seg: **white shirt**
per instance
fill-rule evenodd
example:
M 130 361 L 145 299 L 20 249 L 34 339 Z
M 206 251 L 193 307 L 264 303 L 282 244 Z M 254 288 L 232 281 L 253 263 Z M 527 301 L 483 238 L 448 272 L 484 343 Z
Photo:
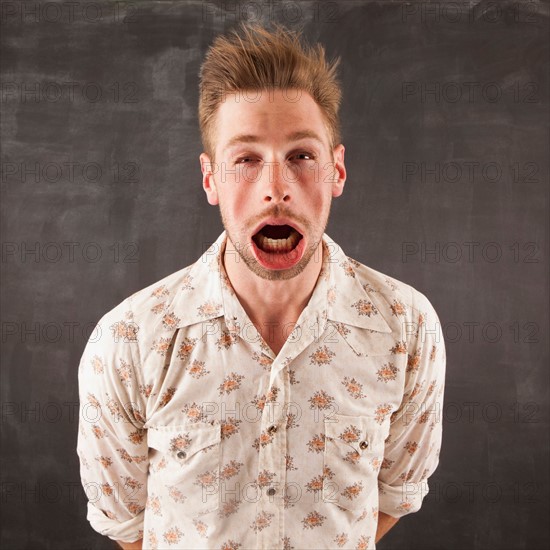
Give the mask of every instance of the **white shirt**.
M 102 317 L 86 346 L 79 367 L 80 418 L 77 451 L 81 466 L 81 477 L 88 499 L 88 520 L 96 531 L 116 540 L 130 542 L 143 538 L 143 548 L 294 549 L 344 548 L 374 549 L 378 512 L 397 517 L 418 511 L 428 491 L 427 481 L 439 462 L 446 353 L 439 318 L 427 298 L 414 288 L 349 258 L 327 234 L 323 235 L 323 265 L 312 296 L 277 357 L 263 340 L 236 297 L 222 263 L 226 234 L 224 230 L 215 243 L 193 264 L 131 295 Z

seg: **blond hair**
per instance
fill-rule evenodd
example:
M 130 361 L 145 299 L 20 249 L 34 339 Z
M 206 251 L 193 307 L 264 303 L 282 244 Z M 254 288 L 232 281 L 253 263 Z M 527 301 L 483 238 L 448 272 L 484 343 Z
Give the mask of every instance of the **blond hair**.
M 227 35 L 217 37 L 209 49 L 200 70 L 199 123 L 204 150 L 214 161 L 215 143 L 215 115 L 226 94 L 244 91 L 259 91 L 275 89 L 297 89 L 309 93 L 321 109 L 329 135 L 331 149 L 341 142 L 338 112 L 342 94 L 340 85 L 336 77 L 336 69 L 340 61 L 339 57 L 329 63 L 325 58 L 325 51 L 322 45 L 318 43 L 313 47 L 304 47 L 301 43 L 299 34 L 276 24 L 273 33 L 260 25 L 242 23 L 240 31 L 234 29 Z

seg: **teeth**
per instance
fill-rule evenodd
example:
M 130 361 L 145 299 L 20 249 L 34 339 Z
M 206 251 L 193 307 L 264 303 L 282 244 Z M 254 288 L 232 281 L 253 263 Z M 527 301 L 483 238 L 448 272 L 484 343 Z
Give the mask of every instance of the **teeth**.
M 262 234 L 258 234 L 256 238 L 259 245 L 263 250 L 270 252 L 288 252 L 292 250 L 296 245 L 300 238 L 299 234 L 294 230 L 289 237 L 285 239 L 274 239 L 266 237 Z

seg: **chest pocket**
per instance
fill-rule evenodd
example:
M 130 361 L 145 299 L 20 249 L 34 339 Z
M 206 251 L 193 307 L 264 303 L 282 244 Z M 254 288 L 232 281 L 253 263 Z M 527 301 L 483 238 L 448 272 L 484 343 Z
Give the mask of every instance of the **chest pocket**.
M 324 502 L 331 503 L 348 510 L 357 511 L 361 510 L 366 506 L 374 491 L 378 488 L 378 475 L 384 456 L 384 442 L 389 432 L 389 418 L 385 419 L 382 424 L 378 423 L 375 417 L 367 416 L 351 416 L 334 414 L 324 419 L 325 443 L 323 462 L 323 482 L 322 497 Z
M 221 429 L 219 424 L 188 423 L 184 425 L 148 427 L 148 444 L 150 448 L 150 475 L 168 491 L 169 498 L 167 504 L 175 503 L 183 506 L 181 510 L 193 515 L 199 515 L 217 510 L 219 506 L 220 461 L 221 457 L 220 445 L 221 439 Z

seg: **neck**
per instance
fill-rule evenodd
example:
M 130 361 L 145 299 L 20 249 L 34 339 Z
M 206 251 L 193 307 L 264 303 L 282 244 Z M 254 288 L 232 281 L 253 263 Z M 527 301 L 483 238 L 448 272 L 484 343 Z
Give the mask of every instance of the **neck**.
M 295 323 L 306 306 L 314 290 L 323 262 L 316 260 L 323 257 L 323 244 L 320 240 L 318 248 L 302 272 L 293 278 L 285 280 L 272 280 L 264 279 L 255 274 L 249 269 L 233 247 L 231 240 L 227 237 L 222 259 L 225 270 L 238 299 L 252 322 L 257 325 L 284 325 L 288 323 Z

